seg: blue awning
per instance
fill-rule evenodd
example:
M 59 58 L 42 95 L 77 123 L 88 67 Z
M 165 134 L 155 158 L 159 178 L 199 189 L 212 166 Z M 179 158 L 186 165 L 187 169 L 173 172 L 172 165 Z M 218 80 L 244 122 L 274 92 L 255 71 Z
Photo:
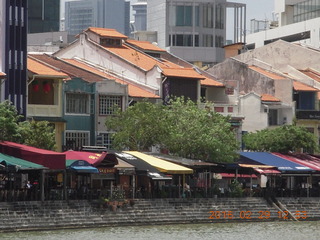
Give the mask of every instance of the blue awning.
M 239 152 L 240 156 L 239 163 L 250 164 L 252 164 L 252 161 L 256 163 L 267 165 L 274 166 L 278 168 L 278 170 L 285 172 L 287 171 L 294 172 L 307 172 L 312 171 L 314 170 L 310 168 L 293 162 L 280 157 L 279 157 L 267 152 Z
M 99 173 L 99 170 L 91 165 L 86 161 L 82 160 L 68 160 L 67 159 L 66 164 L 67 169 L 70 169 L 80 173 Z

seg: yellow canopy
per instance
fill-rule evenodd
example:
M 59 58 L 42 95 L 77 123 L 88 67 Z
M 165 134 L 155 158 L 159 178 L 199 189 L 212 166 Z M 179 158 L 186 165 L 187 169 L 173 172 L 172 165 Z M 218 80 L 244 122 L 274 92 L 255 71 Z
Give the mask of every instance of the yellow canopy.
M 125 152 L 134 156 L 138 158 L 143 160 L 156 168 L 161 172 L 169 174 L 192 174 L 193 172 L 193 170 L 189 168 L 164 160 L 139 152 L 135 151 L 125 151 Z

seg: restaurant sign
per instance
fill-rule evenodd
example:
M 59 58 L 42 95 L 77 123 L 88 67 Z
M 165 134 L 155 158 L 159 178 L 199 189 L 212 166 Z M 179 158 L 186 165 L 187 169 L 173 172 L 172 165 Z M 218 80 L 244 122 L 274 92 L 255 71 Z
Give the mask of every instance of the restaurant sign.
M 100 174 L 101 173 L 105 173 L 103 174 L 111 173 L 115 173 L 116 171 L 116 169 L 114 168 L 98 168 Z

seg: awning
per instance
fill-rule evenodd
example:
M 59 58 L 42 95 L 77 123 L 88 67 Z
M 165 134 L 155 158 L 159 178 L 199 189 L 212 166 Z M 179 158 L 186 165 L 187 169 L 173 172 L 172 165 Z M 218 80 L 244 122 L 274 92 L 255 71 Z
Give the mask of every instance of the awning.
M 12 142 L 5 141 L 1 141 L 3 142 L 0 142 L 0 151 L 5 154 L 31 162 L 41 165 L 50 169 L 54 169 L 58 170 L 65 169 L 66 163 L 66 157 L 64 153 L 57 152 L 38 148 Z
M 113 153 L 109 153 L 105 152 L 99 153 L 90 152 L 82 151 L 76 151 L 70 150 L 63 153 L 66 155 L 66 160 L 82 160 L 86 161 L 90 164 L 95 167 L 114 167 L 117 163 L 118 165 L 118 161 Z
M 308 159 L 299 159 L 298 157 L 286 155 L 278 153 L 271 153 L 273 154 L 280 157 L 301 165 L 305 166 L 317 171 L 320 171 L 320 159 L 315 159 L 311 156 L 304 155 L 306 156 L 304 157 Z
M 127 151 L 125 152 L 136 157 L 143 160 L 144 161 L 155 167 L 161 172 L 169 174 L 192 174 L 193 172 L 193 170 L 189 168 L 170 162 L 157 158 L 153 156 L 148 155 L 140 152 L 134 151 Z
M 124 152 L 120 152 L 122 153 L 115 153 L 117 157 L 122 159 L 126 162 L 134 166 L 136 171 L 136 174 L 139 175 L 145 175 L 153 179 L 154 180 L 172 180 L 172 177 L 168 176 L 166 176 L 163 174 L 156 168 L 150 164 L 144 161 L 143 160 L 132 155 Z
M 252 168 L 254 171 L 260 174 L 269 175 L 278 174 L 282 173 L 280 171 L 276 170 L 276 168 L 275 166 L 263 165 L 243 164 L 239 164 L 240 167 Z
M 99 170 L 96 168 L 92 166 L 87 162 L 82 160 L 68 160 L 67 159 L 66 164 L 67 169 L 70 169 L 75 171 L 79 173 L 99 173 Z
M 312 171 L 312 169 L 308 167 L 290 161 L 272 154 L 267 152 L 240 152 L 240 158 L 238 162 L 241 164 L 261 164 L 265 165 L 274 166 L 279 170 L 282 172 L 307 172 Z
M 168 180 L 172 180 L 172 177 L 171 176 L 167 176 L 161 173 L 159 173 L 150 172 L 148 173 L 148 177 L 149 177 L 153 180 L 163 181 Z
M 47 168 L 41 165 L 31 162 L 18 158 L 4 154 L 0 153 L 0 166 L 4 166 L 4 168 L 8 170 L 8 169 L 17 170 L 34 170 L 47 169 Z

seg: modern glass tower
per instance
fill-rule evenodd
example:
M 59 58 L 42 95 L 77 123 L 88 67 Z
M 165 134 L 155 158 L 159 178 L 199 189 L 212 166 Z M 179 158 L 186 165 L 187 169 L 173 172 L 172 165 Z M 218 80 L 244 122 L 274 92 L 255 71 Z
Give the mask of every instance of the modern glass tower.
M 28 0 L 28 33 L 56 32 L 59 31 L 60 23 L 60 0 Z
M 0 33 L 2 37 L 0 41 L 1 55 L 0 69 L 5 75 L 5 79 L 1 80 L 0 96 L 2 101 L 7 100 L 11 101 L 16 107 L 19 113 L 26 116 L 27 96 L 26 98 L 27 80 L 27 69 L 26 65 L 27 51 L 27 0 L 11 0 L 9 1 L 1 1 L 0 6 Z

